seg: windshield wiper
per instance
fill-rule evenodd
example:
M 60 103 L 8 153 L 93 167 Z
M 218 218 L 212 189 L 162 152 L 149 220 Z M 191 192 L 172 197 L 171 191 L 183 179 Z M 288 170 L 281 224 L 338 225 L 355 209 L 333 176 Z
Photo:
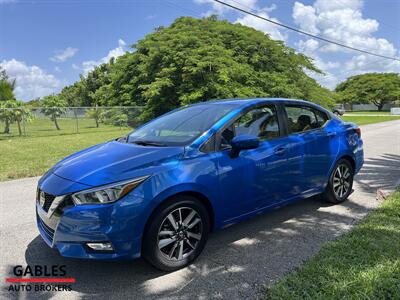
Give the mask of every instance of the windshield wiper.
M 166 146 L 166 144 L 152 141 L 138 140 L 136 141 L 132 141 L 131 143 L 137 144 L 143 146 L 153 146 L 162 147 Z

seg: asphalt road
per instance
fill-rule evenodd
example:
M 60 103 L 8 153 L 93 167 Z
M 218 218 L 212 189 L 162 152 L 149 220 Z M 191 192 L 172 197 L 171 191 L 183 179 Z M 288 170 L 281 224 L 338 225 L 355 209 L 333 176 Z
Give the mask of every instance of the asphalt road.
M 140 259 L 133 261 L 107 262 L 73 260 L 63 258 L 55 251 L 48 248 L 38 235 L 35 223 L 34 202 L 35 189 L 38 178 L 29 178 L 0 183 L 1 240 L 0 245 L 0 297 L 17 299 L 34 298 L 88 298 L 120 299 L 128 297 L 132 299 L 155 298 L 171 299 L 216 298 L 255 298 L 263 293 L 266 286 L 271 284 L 283 275 L 297 267 L 319 250 L 323 244 L 334 239 L 348 230 L 358 221 L 379 204 L 376 198 L 376 189 L 390 190 L 400 183 L 400 121 L 391 121 L 362 127 L 362 132 L 365 148 L 365 165 L 356 179 L 354 187 L 355 191 L 345 203 L 335 206 L 329 205 L 319 199 L 307 199 L 260 216 L 212 234 L 204 252 L 194 264 L 184 269 L 168 274 L 156 270 Z M 8 292 L 9 284 L 5 284 L 5 278 L 11 276 L 14 265 L 67 265 L 67 277 L 75 277 L 77 282 L 72 285 L 73 291 L 65 292 Z

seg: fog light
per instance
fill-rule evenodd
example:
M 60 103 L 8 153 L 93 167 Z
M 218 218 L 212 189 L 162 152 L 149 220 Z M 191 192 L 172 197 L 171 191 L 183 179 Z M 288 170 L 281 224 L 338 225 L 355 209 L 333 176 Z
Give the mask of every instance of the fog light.
M 87 243 L 86 245 L 91 249 L 97 251 L 113 251 L 113 247 L 112 247 L 111 243 Z

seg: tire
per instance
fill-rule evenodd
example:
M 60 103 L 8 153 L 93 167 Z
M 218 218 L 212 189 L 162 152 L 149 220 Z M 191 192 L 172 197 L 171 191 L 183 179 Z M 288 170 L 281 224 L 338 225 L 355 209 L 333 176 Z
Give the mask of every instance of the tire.
M 328 202 L 335 204 L 341 203 L 346 200 L 351 193 L 353 184 L 354 172 L 353 168 L 351 164 L 348 160 L 344 159 L 340 159 L 336 163 L 331 175 L 326 189 L 323 194 L 323 198 Z
M 200 254 L 204 248 L 207 241 L 210 228 L 210 218 L 206 208 L 197 198 L 187 195 L 183 195 L 174 197 L 163 204 L 153 213 L 149 220 L 144 233 L 143 240 L 142 255 L 144 259 L 158 269 L 165 271 L 175 271 L 188 265 L 194 261 Z M 172 224 L 175 220 L 175 225 Z

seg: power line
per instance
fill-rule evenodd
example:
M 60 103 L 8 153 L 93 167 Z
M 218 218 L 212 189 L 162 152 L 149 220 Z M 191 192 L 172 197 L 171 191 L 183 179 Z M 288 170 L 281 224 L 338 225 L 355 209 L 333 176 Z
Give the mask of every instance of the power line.
M 374 56 L 397 61 L 400 61 L 400 59 L 396 57 L 392 57 L 383 55 L 354 47 L 338 42 L 316 35 L 310 33 L 294 27 L 263 17 L 257 14 L 227 3 L 219 0 L 213 0 L 213 1 L 236 10 L 247 14 L 263 20 L 271 23 L 285 28 L 316 39 L 339 46 L 345 48 Z

